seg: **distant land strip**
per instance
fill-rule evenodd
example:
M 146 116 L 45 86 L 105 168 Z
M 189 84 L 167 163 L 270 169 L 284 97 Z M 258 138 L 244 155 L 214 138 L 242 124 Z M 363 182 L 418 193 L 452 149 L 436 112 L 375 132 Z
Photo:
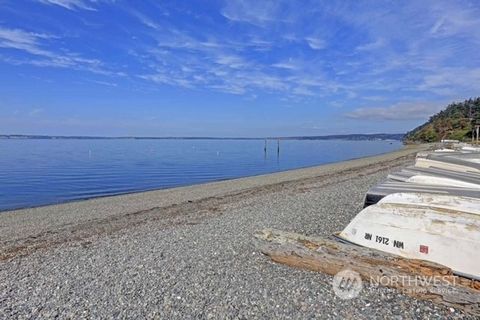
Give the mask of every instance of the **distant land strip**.
M 129 136 L 119 137 L 93 136 L 61 136 L 39 135 L 24 135 L 18 134 L 0 135 L 0 139 L 75 139 L 79 140 L 90 139 L 122 139 L 145 140 L 166 140 L 170 139 L 189 140 L 260 140 L 269 139 L 292 140 L 401 140 L 404 138 L 405 133 L 391 134 L 379 133 L 377 134 L 354 134 L 334 135 L 312 136 L 273 137 L 138 137 L 134 136 L 130 137 Z

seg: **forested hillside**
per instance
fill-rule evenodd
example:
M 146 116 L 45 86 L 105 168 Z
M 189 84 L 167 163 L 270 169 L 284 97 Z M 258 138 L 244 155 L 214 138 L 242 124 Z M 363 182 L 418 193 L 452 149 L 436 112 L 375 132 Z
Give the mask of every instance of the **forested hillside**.
M 450 104 L 445 109 L 434 115 L 424 124 L 414 129 L 406 134 L 404 140 L 406 142 L 434 142 L 439 141 L 442 139 L 453 139 L 462 141 L 471 140 L 472 134 L 472 128 L 476 123 L 480 124 L 480 98 L 472 98 L 463 102 Z

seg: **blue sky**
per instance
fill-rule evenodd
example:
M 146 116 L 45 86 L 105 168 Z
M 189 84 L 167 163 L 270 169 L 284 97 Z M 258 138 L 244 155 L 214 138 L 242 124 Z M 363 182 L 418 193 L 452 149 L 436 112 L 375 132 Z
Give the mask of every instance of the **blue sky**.
M 448 103 L 479 95 L 480 79 L 480 1 L 295 1 L 239 0 L 215 1 L 40 0 L 0 0 L 0 133 L 79 135 L 196 136 L 274 136 L 388 132 L 403 132 L 419 124 Z

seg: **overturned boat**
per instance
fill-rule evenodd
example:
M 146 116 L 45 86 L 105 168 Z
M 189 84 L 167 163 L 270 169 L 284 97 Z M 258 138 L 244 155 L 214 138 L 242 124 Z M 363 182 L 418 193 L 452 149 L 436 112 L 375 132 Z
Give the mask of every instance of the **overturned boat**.
M 447 186 L 469 188 L 476 188 L 480 189 L 480 174 L 459 172 L 433 168 L 424 168 L 408 167 L 399 171 L 389 174 L 387 178 L 393 181 L 405 182 L 428 185 Z
M 442 185 L 432 185 L 417 183 L 388 180 L 376 185 L 367 191 L 364 202 L 364 207 L 367 207 L 378 202 L 383 198 L 391 194 L 398 193 L 421 193 L 434 194 L 447 195 L 480 199 L 480 189 L 476 187 L 474 188 L 458 187 Z
M 420 154 L 416 159 L 415 163 L 415 167 L 424 168 L 434 168 L 453 171 L 462 172 L 480 173 L 480 153 L 429 153 L 427 154 Z
M 456 274 L 475 279 L 480 279 L 480 260 L 477 256 L 480 249 L 480 199 L 458 196 L 431 194 L 407 193 L 396 193 L 385 197 L 375 205 L 363 209 L 338 236 L 344 240 L 359 245 L 398 255 L 406 258 L 427 260 L 444 265 L 452 269 Z
M 456 150 L 447 148 L 441 148 L 443 149 L 438 149 L 434 150 L 434 152 L 439 153 L 445 153 L 449 152 L 447 153 L 457 152 Z
M 480 216 L 480 199 L 445 195 L 418 193 L 397 193 L 388 196 L 379 201 L 379 204 L 400 204 L 415 206 L 430 207 L 440 209 L 452 210 L 456 211 L 460 210 L 467 213 L 475 214 Z
M 480 152 L 480 147 L 466 146 L 465 146 L 461 147 L 462 152 L 463 151 L 472 152 Z

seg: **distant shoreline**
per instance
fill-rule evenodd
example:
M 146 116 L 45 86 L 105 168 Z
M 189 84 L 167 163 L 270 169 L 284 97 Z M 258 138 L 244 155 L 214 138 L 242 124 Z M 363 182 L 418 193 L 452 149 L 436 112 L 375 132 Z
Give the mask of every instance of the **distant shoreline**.
M 375 134 L 354 134 L 334 135 L 312 136 L 301 136 L 279 137 L 188 137 L 190 136 L 182 137 L 160 137 L 122 136 L 117 137 L 97 136 L 62 136 L 40 135 L 32 135 L 10 134 L 0 135 L 0 139 L 9 139 L 16 140 L 14 139 L 35 140 L 54 140 L 58 139 L 69 140 L 266 140 L 317 140 L 387 140 L 400 141 L 404 138 L 404 133 L 393 134 L 377 133 Z

